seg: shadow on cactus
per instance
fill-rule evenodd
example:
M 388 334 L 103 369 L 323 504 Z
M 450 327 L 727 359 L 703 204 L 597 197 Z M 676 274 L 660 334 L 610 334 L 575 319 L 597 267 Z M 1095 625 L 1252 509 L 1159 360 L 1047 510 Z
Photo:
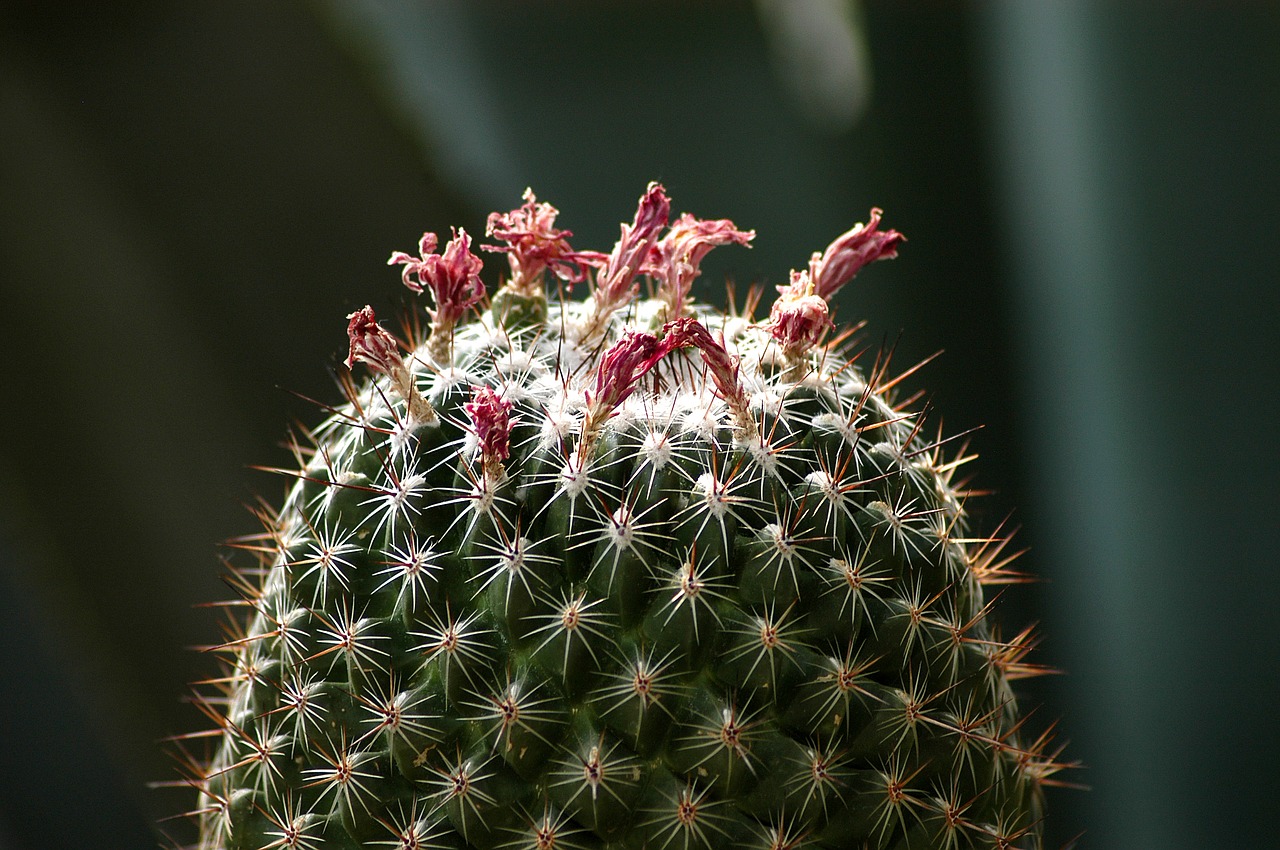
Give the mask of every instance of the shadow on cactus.
M 689 295 L 704 256 L 716 246 L 749 244 L 754 235 L 725 220 L 674 219 L 662 187 L 652 184 L 610 253 L 574 250 L 555 210 L 527 192 L 522 207 L 489 218 L 483 251 L 506 254 L 505 283 L 488 299 L 470 234 L 458 229 L 444 247 L 426 233 L 416 255 L 392 254 L 407 287 L 430 298 L 426 339 L 395 339 L 367 307 L 348 316 L 349 368 L 373 373 L 367 381 L 343 378 L 346 401 L 293 443 L 297 467 L 273 470 L 294 479 L 282 506 L 260 510 L 263 532 L 235 542 L 248 560 L 232 574 L 241 613 L 220 648 L 226 671 L 197 697 L 214 729 L 181 742 L 203 848 L 672 848 L 1039 848 L 1044 791 L 1061 768 L 1047 738 L 1026 734 L 1009 681 L 1042 671 L 1025 661 L 1031 637 L 1000 638 L 983 588 L 1021 580 L 1003 534 L 980 536 L 965 526 L 964 449 L 933 432 L 909 400 L 897 401 L 886 356 L 858 366 L 830 318 L 830 297 L 869 263 L 896 256 L 902 235 L 880 228 L 878 209 L 791 276 L 763 320 L 746 313 L 711 311 Z

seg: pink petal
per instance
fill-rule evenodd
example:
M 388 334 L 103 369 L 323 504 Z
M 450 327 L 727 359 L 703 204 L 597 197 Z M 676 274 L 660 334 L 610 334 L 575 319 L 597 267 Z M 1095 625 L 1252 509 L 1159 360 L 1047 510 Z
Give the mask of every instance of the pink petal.
M 876 208 L 871 211 L 868 223 L 858 225 L 840 236 L 830 244 L 820 257 L 816 256 L 810 263 L 810 274 L 815 294 L 828 301 L 837 290 L 853 279 L 862 268 L 875 261 L 897 257 L 897 246 L 906 239 L 897 231 L 878 231 L 882 211 Z
M 651 369 L 666 352 L 660 345 L 657 337 L 647 333 L 629 330 L 603 354 L 598 367 L 595 390 L 589 397 L 590 404 L 595 409 L 609 411 L 614 409 L 631 394 L 640 378 Z
M 748 247 L 756 231 L 739 231 L 731 220 L 702 220 L 685 213 L 673 224 L 661 241 L 656 244 L 647 259 L 643 271 L 660 280 L 670 303 L 679 305 L 688 294 L 692 282 L 700 273 L 700 263 L 714 247 L 730 244 L 737 244 Z
M 597 278 L 596 299 L 599 304 L 610 308 L 622 304 L 634 294 L 636 276 L 640 274 L 660 231 L 669 221 L 670 203 L 662 186 L 653 181 L 641 198 L 632 224 L 622 226 L 621 236 Z
M 397 370 L 404 370 L 403 361 L 395 339 L 377 323 L 375 313 L 369 305 L 349 315 L 348 335 L 350 346 L 349 355 L 344 364 L 350 369 L 358 362 L 366 363 L 374 372 L 388 375 Z
M 489 386 L 472 386 L 472 400 L 463 404 L 463 408 L 471 419 L 473 430 L 477 437 L 482 456 L 487 460 L 505 461 L 509 457 L 511 425 L 509 414 L 513 407 L 510 401 L 502 398 Z

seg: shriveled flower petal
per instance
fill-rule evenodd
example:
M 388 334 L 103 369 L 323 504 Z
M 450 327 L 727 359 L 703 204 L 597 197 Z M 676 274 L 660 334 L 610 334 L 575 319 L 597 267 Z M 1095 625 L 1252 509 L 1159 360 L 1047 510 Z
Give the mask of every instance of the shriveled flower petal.
M 436 252 L 438 241 L 436 234 L 428 232 L 423 234 L 419 243 L 419 258 L 415 258 L 405 252 L 395 251 L 388 260 L 388 265 L 402 264 L 402 281 L 407 288 L 416 293 L 420 293 L 424 290 L 420 281 L 411 280 L 410 275 L 420 272 L 425 259 Z
M 417 293 L 429 288 L 435 307 L 427 309 L 433 321 L 428 350 L 437 364 L 451 361 L 454 326 L 468 311 L 483 299 L 486 290 L 479 274 L 483 265 L 482 260 L 471 251 L 471 238 L 463 228 L 453 230 L 453 237 L 447 244 L 442 254 L 433 253 L 438 243 L 434 234 L 425 233 L 420 241 L 420 258 L 414 258 L 402 252 L 392 253 L 388 265 L 403 264 L 402 279 L 409 288 Z M 410 279 L 410 275 L 416 275 L 417 282 Z
M 657 239 L 658 234 L 669 220 L 670 203 L 662 186 L 653 181 L 641 198 L 632 225 L 622 225 L 620 238 L 598 274 L 595 297 L 598 312 L 609 312 L 630 300 L 638 287 L 634 280 L 641 272 Z
M 815 253 L 810 262 L 809 274 L 813 284 L 815 294 L 829 302 L 836 291 L 854 278 L 863 267 L 878 260 L 897 257 L 897 246 L 906 239 L 901 233 L 891 230 L 881 232 L 878 228 L 882 211 L 873 207 L 867 223 L 857 225 L 833 241 L 821 255 Z
M 358 361 L 366 364 L 375 372 L 389 377 L 395 391 L 407 405 L 410 423 L 421 424 L 436 420 L 435 411 L 418 390 L 411 374 L 405 364 L 394 337 L 378 324 L 373 309 L 367 306 L 347 316 L 350 351 L 345 363 L 350 370 Z
M 589 393 L 588 400 L 593 410 L 605 412 L 612 411 L 633 392 L 635 385 L 667 351 L 662 348 L 657 337 L 651 334 L 627 329 L 622 337 L 605 352 L 600 361 L 596 376 L 594 392 Z
M 472 386 L 472 400 L 463 404 L 464 409 L 470 418 L 473 431 L 477 438 L 480 450 L 486 464 L 505 461 L 509 458 L 511 429 L 510 414 L 513 407 L 512 402 L 499 396 L 490 386 Z
M 375 372 L 387 375 L 393 375 L 404 368 L 403 360 L 394 337 L 378 324 L 374 310 L 368 305 L 348 316 L 349 357 L 343 362 L 351 370 L 357 362 L 364 362 Z
M 392 253 L 387 265 L 403 264 L 402 279 L 411 290 L 421 293 L 425 287 L 431 292 L 435 305 L 430 315 L 436 322 L 450 327 L 484 297 L 485 289 L 479 275 L 484 262 L 471 251 L 471 238 L 463 228 L 453 230 L 453 237 L 446 245 L 442 254 L 435 254 L 438 238 L 432 233 L 425 233 L 420 241 L 420 258 L 414 258 L 402 252 Z M 417 282 L 410 279 L 410 275 L 416 275 Z
M 827 301 L 815 294 L 808 272 L 793 272 L 791 286 L 779 287 L 780 295 L 772 306 L 767 329 L 788 354 L 804 353 L 817 344 L 832 325 Z
M 756 231 L 739 231 L 730 219 L 701 220 L 685 212 L 669 229 L 663 238 L 653 246 L 642 270 L 660 281 L 659 292 L 672 311 L 678 313 L 688 295 L 693 281 L 700 273 L 700 263 L 714 247 L 730 244 L 736 244 L 749 247 Z
M 779 343 L 789 358 L 797 358 L 815 346 L 832 325 L 829 302 L 836 291 L 850 281 L 865 266 L 872 262 L 897 257 L 897 246 L 906 239 L 899 231 L 878 231 L 882 210 L 873 207 L 867 223 L 858 225 L 835 239 L 823 253 L 813 253 L 807 271 L 792 272 L 790 285 L 778 287 L 779 297 L 772 306 L 766 328 Z
M 516 288 L 527 288 L 539 284 L 543 272 L 549 268 L 559 277 L 571 283 L 581 281 L 585 275 L 582 263 L 600 256 L 594 252 L 587 256 L 577 254 L 566 240 L 574 234 L 568 230 L 559 229 L 554 226 L 559 210 L 547 203 L 539 203 L 531 189 L 526 189 L 523 198 L 525 204 L 507 213 L 492 212 L 487 220 L 486 235 L 504 241 L 506 246 L 482 246 L 483 250 L 507 253 L 511 271 L 511 283 Z
M 698 349 L 707 365 L 713 380 L 721 396 L 727 399 L 742 394 L 738 373 L 738 363 L 728 352 L 721 341 L 716 340 L 704 324 L 694 317 L 683 317 L 669 322 L 663 326 L 661 344 L 664 353 L 681 348 L 694 347 Z

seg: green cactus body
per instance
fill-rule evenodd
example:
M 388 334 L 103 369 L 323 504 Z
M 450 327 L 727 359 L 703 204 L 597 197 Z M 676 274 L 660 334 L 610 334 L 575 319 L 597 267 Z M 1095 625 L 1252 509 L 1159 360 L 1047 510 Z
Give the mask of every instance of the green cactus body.
M 1009 680 L 1024 671 L 1025 638 L 1001 642 L 990 627 L 982 585 L 1007 579 L 1001 539 L 974 539 L 952 474 L 963 459 L 946 457 L 917 414 L 895 403 L 883 365 L 864 371 L 818 340 L 827 331 L 826 298 L 864 263 L 892 254 L 900 236 L 868 226 L 794 276 L 767 321 L 716 313 L 686 298 L 700 258 L 713 245 L 750 240 L 727 222 L 668 221 L 661 188 L 652 186 L 612 255 L 571 252 L 551 208 L 527 195 L 525 207 L 489 221 L 511 263 L 510 280 L 482 311 L 476 303 L 479 263 L 461 232 L 441 256 L 425 237 L 421 258 L 393 255 L 434 296 L 432 334 L 405 357 L 367 309 L 351 317 L 352 358 L 376 372 L 299 445 L 295 481 L 279 509 L 264 514 L 265 532 L 244 544 L 260 562 L 235 574 L 249 615 L 226 645 L 226 684 L 202 701 L 218 732 L 214 755 L 197 770 L 202 848 L 268 848 L 886 848 L 1038 847 L 1042 784 L 1056 767 L 1041 743 L 1025 745 Z M 546 303 L 543 271 L 569 276 L 594 271 L 587 300 Z M 655 298 L 633 297 L 643 276 L 656 286 Z M 859 249 L 852 268 L 831 269 Z

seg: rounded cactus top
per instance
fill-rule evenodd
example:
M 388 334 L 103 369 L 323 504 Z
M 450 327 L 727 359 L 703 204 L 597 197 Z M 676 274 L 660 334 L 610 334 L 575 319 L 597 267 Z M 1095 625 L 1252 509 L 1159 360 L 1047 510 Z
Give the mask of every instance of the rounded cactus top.
M 577 249 L 555 210 L 526 190 L 521 207 L 490 216 L 479 249 L 465 230 L 422 236 L 416 254 L 392 253 L 406 286 L 427 298 L 427 336 L 401 342 L 366 307 L 348 316 L 349 368 L 371 372 L 367 381 L 344 380 L 347 402 L 293 445 L 298 462 L 282 506 L 260 512 L 265 531 L 237 543 L 255 558 L 234 575 L 247 615 L 220 649 L 228 668 L 198 700 L 215 725 L 212 753 L 186 762 L 200 796 L 201 847 L 235 849 L 381 846 L 404 848 L 830 848 L 1039 847 L 1042 789 L 1060 768 L 1045 736 L 1028 743 L 1009 681 L 1040 671 L 1025 660 L 1030 634 L 1001 638 L 982 588 L 1015 580 L 1003 535 L 973 536 L 955 470 L 967 460 L 894 395 L 886 358 L 864 371 L 844 354 L 831 317 L 831 296 L 870 263 L 896 256 L 902 234 L 881 228 L 879 209 L 794 271 L 763 319 L 700 305 L 691 291 L 709 250 L 754 239 L 731 221 L 676 217 L 661 185 L 649 185 L 609 253 Z M 505 275 L 491 295 L 482 280 L 484 251 L 506 254 Z M 580 300 L 562 295 L 585 283 Z

